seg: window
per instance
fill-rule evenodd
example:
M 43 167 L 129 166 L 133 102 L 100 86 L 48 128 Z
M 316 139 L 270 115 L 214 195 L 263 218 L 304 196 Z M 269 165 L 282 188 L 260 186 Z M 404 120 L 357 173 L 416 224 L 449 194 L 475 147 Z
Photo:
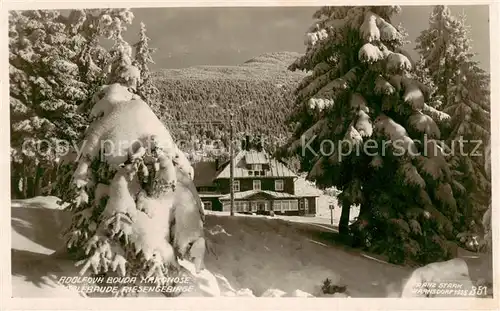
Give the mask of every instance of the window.
M 234 180 L 233 183 L 233 191 L 235 192 L 239 192 L 240 190 L 240 181 L 238 180 Z
M 261 190 L 261 181 L 259 180 L 253 180 L 253 190 Z
M 275 180 L 275 191 L 283 191 L 284 189 L 284 184 L 283 180 Z
M 304 198 L 304 210 L 308 211 L 308 205 L 309 201 L 308 203 L 308 198 Z
M 283 212 L 288 211 L 298 210 L 298 201 L 296 200 L 282 200 L 280 201 L 276 201 L 274 202 L 275 210 Z
M 254 164 L 253 166 L 253 170 L 257 171 L 261 171 L 262 169 L 262 165 L 260 164 Z
M 208 201 L 204 201 L 202 202 L 204 206 L 204 210 L 212 210 L 212 202 Z
M 273 209 L 274 211 L 278 211 L 282 212 L 281 201 L 273 201 Z
M 248 210 L 248 202 L 244 201 L 235 201 L 234 204 L 234 208 L 236 212 L 247 212 Z
M 254 171 L 250 170 L 249 169 L 248 174 L 249 176 L 253 176 Z
M 233 209 L 234 212 L 245 212 L 249 211 L 249 202 L 245 201 L 236 201 L 235 199 Z M 230 205 L 231 207 L 230 201 L 224 201 L 223 204 L 223 211 L 230 211 Z

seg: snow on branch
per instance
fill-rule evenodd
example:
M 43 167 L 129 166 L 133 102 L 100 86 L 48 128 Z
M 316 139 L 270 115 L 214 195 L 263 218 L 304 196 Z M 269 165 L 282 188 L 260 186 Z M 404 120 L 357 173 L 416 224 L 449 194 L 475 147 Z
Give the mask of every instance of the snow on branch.
M 365 12 L 364 20 L 360 27 L 360 34 L 363 40 L 368 43 L 380 41 L 394 41 L 402 38 L 402 36 L 399 32 L 393 25 L 389 23 L 384 19 L 372 11 Z
M 384 55 L 380 49 L 376 46 L 370 43 L 365 43 L 360 49 L 358 53 L 359 60 L 367 63 L 372 64 L 381 60 L 384 59 Z
M 380 95 L 393 95 L 396 91 L 394 87 L 386 80 L 380 75 L 378 75 L 375 81 L 375 89 L 374 87 L 375 94 Z
M 417 111 L 412 114 L 409 118 L 409 124 L 414 128 L 420 132 L 426 134 L 429 138 L 436 139 L 440 139 L 440 131 L 438 126 L 430 116 L 426 115 L 421 112 Z
M 411 70 L 412 69 L 412 65 L 410 61 L 405 55 L 398 53 L 390 53 L 390 54 L 387 58 L 387 71 L 391 73 L 407 72 Z
M 311 109 L 318 109 L 322 110 L 327 108 L 333 106 L 336 98 L 349 89 L 353 88 L 358 83 L 359 79 L 359 74 L 361 70 L 359 67 L 354 67 L 341 77 L 337 78 L 332 81 L 324 86 L 314 95 L 310 99 L 308 103 Z
M 426 104 L 424 104 L 424 106 L 422 110 L 424 113 L 430 116 L 434 119 L 436 119 L 439 121 L 447 121 L 451 119 L 450 115 L 441 111 L 438 110 L 433 107 Z
M 338 71 L 338 69 L 334 68 L 326 72 L 327 73 L 322 74 L 317 77 L 306 86 L 301 89 L 301 90 L 297 92 L 297 97 L 306 99 L 311 97 L 318 93 L 321 89 L 327 85 L 329 81 L 337 75 Z
M 374 122 L 375 128 L 378 132 L 383 134 L 387 136 L 391 140 L 393 144 L 397 144 L 403 148 L 411 156 L 417 155 L 417 148 L 414 141 L 410 138 L 405 128 L 386 115 L 382 114 L 376 118 Z
M 399 167 L 400 172 L 404 178 L 405 182 L 408 184 L 416 186 L 422 188 L 424 188 L 426 184 L 424 180 L 420 174 L 419 174 L 417 169 L 411 162 L 407 162 L 405 163 Z
M 409 104 L 414 110 L 420 110 L 424 108 L 425 98 L 424 94 L 420 88 L 418 83 L 413 80 L 409 78 L 403 77 L 402 79 L 402 83 L 404 87 L 404 93 L 403 98 L 404 102 Z

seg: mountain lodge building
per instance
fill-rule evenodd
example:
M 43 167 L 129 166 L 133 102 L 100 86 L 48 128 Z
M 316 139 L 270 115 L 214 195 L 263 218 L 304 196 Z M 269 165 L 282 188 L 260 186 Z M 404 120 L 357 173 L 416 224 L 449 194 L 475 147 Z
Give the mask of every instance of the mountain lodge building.
M 314 216 L 316 212 L 317 199 L 318 195 L 312 194 L 298 195 L 295 190 L 295 180 L 299 177 L 283 163 L 271 157 L 263 150 L 248 149 L 240 151 L 232 160 L 234 164 L 234 213 L 270 214 L 272 210 L 276 214 Z M 223 211 L 230 211 L 230 168 L 229 161 L 221 165 L 216 161 L 200 162 L 194 164 L 194 182 L 206 210 Z

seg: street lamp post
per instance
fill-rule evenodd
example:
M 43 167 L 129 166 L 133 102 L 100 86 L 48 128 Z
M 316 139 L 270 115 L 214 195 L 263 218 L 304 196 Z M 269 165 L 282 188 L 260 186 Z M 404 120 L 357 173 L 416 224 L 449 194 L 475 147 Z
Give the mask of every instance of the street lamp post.
M 230 187 L 230 215 L 234 217 L 234 163 L 233 159 L 234 155 L 234 148 L 233 144 L 234 134 L 234 109 L 240 109 L 252 102 L 248 102 L 236 107 L 230 107 L 226 108 L 226 111 L 229 112 L 230 137 L 229 149 L 230 157 L 230 183 L 229 181 Z M 215 103 L 208 107 L 211 108 L 216 108 L 221 106 Z M 212 121 L 208 123 L 213 123 Z M 219 121 L 215 121 L 218 123 Z
M 230 140 L 229 144 L 230 154 L 230 216 L 234 216 L 234 162 L 233 158 L 234 156 L 233 137 L 234 133 L 233 118 L 234 114 L 231 110 L 230 115 Z

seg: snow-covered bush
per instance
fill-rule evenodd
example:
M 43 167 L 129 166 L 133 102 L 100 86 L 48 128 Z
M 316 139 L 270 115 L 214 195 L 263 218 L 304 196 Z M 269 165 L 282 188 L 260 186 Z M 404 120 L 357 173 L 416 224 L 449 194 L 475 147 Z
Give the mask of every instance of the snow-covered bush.
M 67 192 L 63 200 L 71 202 L 67 208 L 73 212 L 73 221 L 68 233 L 68 247 L 81 255 L 81 259 L 78 264 L 82 266 L 81 273 L 105 273 L 109 271 L 117 271 L 120 275 L 149 277 L 153 276 L 159 278 L 178 271 L 177 255 L 184 255 L 188 252 L 194 257 L 203 259 L 204 241 L 200 236 L 178 242 L 180 234 L 173 234 L 171 226 L 178 212 L 174 206 L 178 196 L 175 192 L 178 176 L 184 176 L 191 181 L 193 169 L 183 153 L 176 146 L 169 132 L 144 101 L 137 95 L 129 92 L 134 85 L 135 78 L 121 74 L 114 77 L 126 85 L 116 83 L 104 86 L 93 96 L 94 104 L 91 111 L 94 120 L 87 128 L 81 150 L 71 180 L 72 191 Z M 202 210 L 190 210 L 193 218 L 198 219 L 202 232 Z M 177 227 L 191 228 L 176 218 Z M 198 243 L 203 242 L 203 247 L 193 247 L 189 250 L 189 245 Z M 121 73 L 128 72 L 134 74 L 135 70 L 122 70 Z M 191 197 L 191 201 L 196 203 L 199 198 Z M 116 70 L 124 69 L 117 65 Z
M 332 280 L 328 278 L 324 279 L 321 286 L 321 290 L 323 294 L 327 294 L 344 293 L 346 290 L 346 286 L 340 286 L 336 284 L 333 284 Z

